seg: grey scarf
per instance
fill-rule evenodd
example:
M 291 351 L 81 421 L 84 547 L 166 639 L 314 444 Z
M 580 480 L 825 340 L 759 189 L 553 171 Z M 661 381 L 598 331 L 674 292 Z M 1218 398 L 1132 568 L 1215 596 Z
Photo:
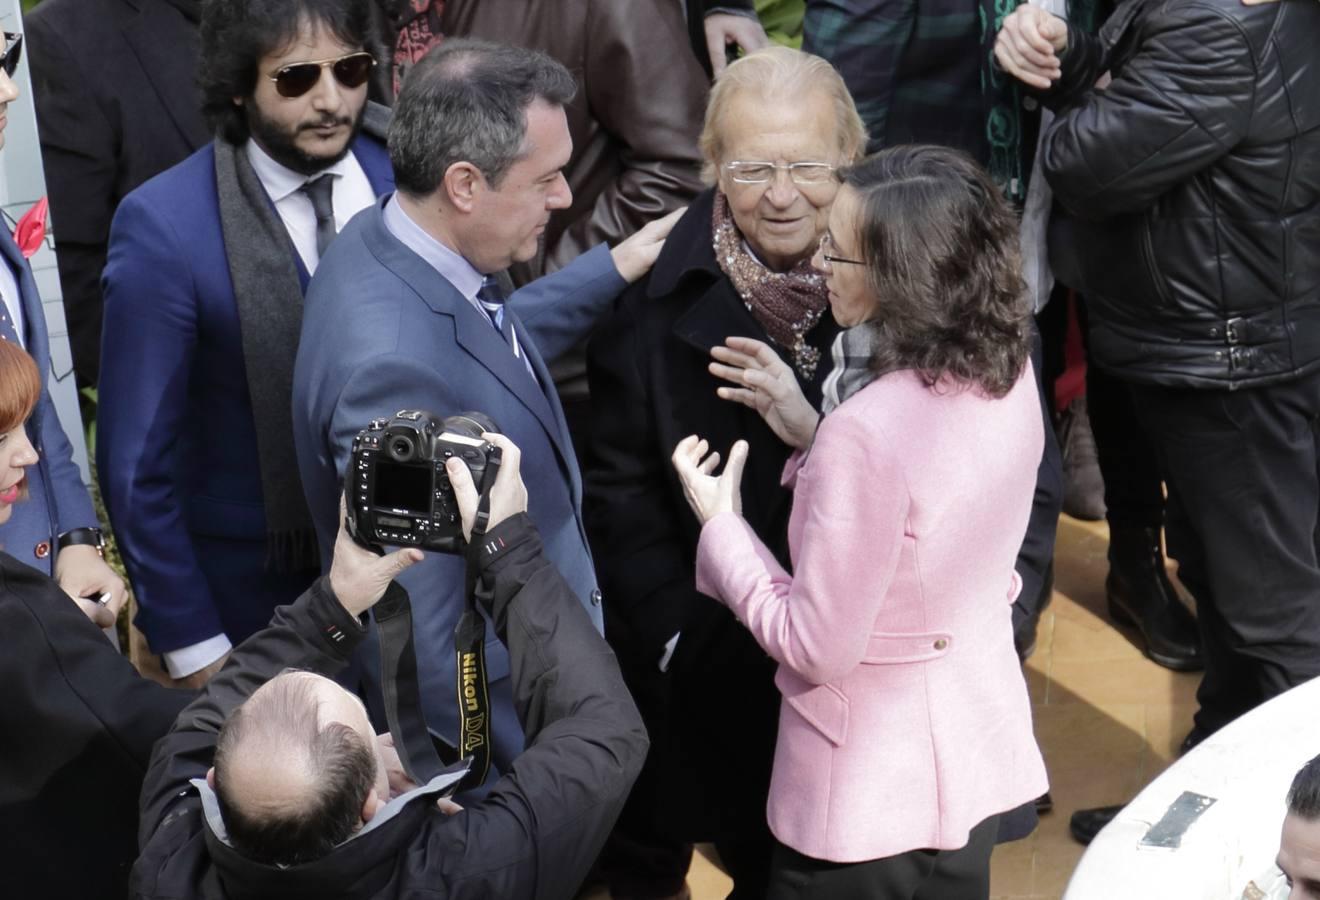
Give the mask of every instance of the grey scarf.
M 319 567 L 319 555 L 314 525 L 302 491 L 294 447 L 291 417 L 292 374 L 300 334 L 303 296 L 292 242 L 242 147 L 218 138 L 214 142 L 216 179 L 222 230 L 238 313 L 245 368 L 255 427 L 267 531 L 267 566 L 277 571 L 297 571 Z M 389 116 L 389 110 L 369 103 L 362 131 L 383 139 Z
M 874 351 L 879 342 L 878 329 L 874 323 L 868 322 L 841 331 L 836 337 L 831 348 L 833 367 L 822 385 L 822 414 L 827 415 L 852 396 L 874 381 L 878 376 L 871 366 Z

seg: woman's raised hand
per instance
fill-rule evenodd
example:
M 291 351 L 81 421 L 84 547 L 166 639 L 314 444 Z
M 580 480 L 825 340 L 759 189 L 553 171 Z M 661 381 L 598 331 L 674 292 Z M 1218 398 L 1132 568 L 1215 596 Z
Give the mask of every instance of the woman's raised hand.
M 811 444 L 820 418 L 819 414 L 806 399 L 792 370 L 769 345 L 759 340 L 730 336 L 724 346 L 713 347 L 711 354 L 715 361 L 709 365 L 709 371 L 717 377 L 733 383 L 738 387 L 719 387 L 716 392 L 720 398 L 743 404 L 755 410 L 783 442 L 797 449 L 804 449 Z
M 703 525 L 719 513 L 728 511 L 741 516 L 740 482 L 748 453 L 748 444 L 740 439 L 734 444 L 723 472 L 717 477 L 712 474 L 721 460 L 718 452 L 707 453 L 709 446 L 706 440 L 690 435 L 678 443 L 672 456 L 672 461 L 679 476 L 687 502 Z

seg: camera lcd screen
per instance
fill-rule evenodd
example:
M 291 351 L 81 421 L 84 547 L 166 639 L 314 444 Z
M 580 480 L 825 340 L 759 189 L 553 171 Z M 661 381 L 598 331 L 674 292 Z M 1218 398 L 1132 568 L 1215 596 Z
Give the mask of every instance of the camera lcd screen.
M 432 469 L 430 465 L 404 465 L 379 460 L 375 468 L 375 505 L 414 513 L 428 517 L 431 511 Z

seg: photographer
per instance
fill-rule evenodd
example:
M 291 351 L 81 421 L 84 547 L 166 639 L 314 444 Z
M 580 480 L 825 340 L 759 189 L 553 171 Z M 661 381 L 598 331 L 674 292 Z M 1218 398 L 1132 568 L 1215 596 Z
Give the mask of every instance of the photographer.
M 143 792 L 141 856 L 133 872 L 133 897 L 230 896 L 403 897 L 421 889 L 452 897 L 569 897 L 574 894 L 616 817 L 645 755 L 648 741 L 613 657 L 563 579 L 545 557 L 528 516 L 517 447 L 502 436 L 486 434 L 503 451 L 503 463 L 490 494 L 489 523 L 478 556 L 477 598 L 508 647 L 515 704 L 529 744 L 483 801 L 463 811 L 404 781 L 386 741 L 377 741 L 356 698 L 324 678 L 343 668 L 366 633 L 359 616 L 381 599 L 390 577 L 421 557 L 418 550 L 404 550 L 378 561 L 340 531 L 331 572 L 293 605 L 279 609 L 271 626 L 244 643 L 156 749 Z M 452 459 L 448 466 L 466 533 L 470 533 L 479 500 L 466 466 Z M 203 811 L 206 794 L 218 799 L 210 817 Z M 403 791 L 381 813 L 390 791 Z M 190 787 L 205 775 L 211 789 Z

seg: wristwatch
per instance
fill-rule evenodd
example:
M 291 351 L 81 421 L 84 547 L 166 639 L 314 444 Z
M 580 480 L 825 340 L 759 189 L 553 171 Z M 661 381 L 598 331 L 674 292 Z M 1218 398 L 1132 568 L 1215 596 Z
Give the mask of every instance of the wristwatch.
M 72 529 L 59 535 L 57 539 L 57 549 L 62 550 L 70 546 L 79 545 L 87 545 L 93 547 L 99 555 L 103 556 L 104 540 L 102 532 L 98 527 L 84 527 Z

